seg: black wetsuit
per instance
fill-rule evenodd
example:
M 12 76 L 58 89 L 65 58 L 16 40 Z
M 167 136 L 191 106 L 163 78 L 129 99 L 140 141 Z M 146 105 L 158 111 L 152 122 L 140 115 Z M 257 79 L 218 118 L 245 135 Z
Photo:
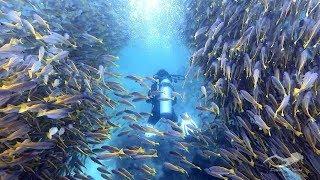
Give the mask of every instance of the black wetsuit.
M 177 122 L 178 120 L 177 116 L 174 111 L 173 106 L 172 107 L 172 113 L 169 115 L 161 116 L 160 111 L 160 101 L 158 100 L 159 96 L 160 95 L 157 95 L 147 100 L 147 103 L 151 103 L 152 105 L 152 112 L 153 116 L 150 116 L 148 120 L 148 123 L 153 124 L 153 125 L 157 123 L 161 118 L 169 119 L 174 122 Z M 159 84 L 155 83 L 151 86 L 151 90 L 148 93 L 149 96 L 152 92 L 154 92 L 158 90 L 157 85 Z M 172 103 L 172 105 L 176 104 L 177 98 L 175 97 Z M 172 86 L 172 91 L 174 91 L 173 87 Z

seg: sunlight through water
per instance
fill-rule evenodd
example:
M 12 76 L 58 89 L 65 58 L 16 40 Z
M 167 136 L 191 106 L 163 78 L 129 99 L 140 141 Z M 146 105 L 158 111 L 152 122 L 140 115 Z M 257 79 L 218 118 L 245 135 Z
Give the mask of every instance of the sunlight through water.
M 154 46 L 158 46 L 164 48 L 170 48 L 170 42 L 173 37 L 179 36 L 178 29 L 183 11 L 181 7 L 181 0 L 129 0 L 130 17 L 130 21 L 132 28 L 132 36 L 144 41 L 144 42 L 148 47 L 153 48 Z

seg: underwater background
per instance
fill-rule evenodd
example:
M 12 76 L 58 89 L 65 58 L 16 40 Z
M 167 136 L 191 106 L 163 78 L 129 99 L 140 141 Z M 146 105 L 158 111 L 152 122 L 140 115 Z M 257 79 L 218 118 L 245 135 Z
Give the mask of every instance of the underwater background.
M 0 0 L 0 180 L 31 179 L 211 179 L 320 179 L 320 33 L 320 2 L 316 0 L 93 0 Z M 154 125 L 147 120 L 156 116 L 154 109 L 163 102 L 177 102 L 172 106 L 178 120 L 163 117 Z M 160 86 L 162 80 L 155 76 L 162 68 L 172 77 L 170 97 L 166 97 Z M 159 89 L 153 90 L 154 85 L 158 85 Z

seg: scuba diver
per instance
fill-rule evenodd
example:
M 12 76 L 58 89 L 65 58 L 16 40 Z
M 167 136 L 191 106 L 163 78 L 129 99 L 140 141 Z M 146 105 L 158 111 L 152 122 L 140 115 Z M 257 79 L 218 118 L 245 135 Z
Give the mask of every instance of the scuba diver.
M 163 69 L 160 70 L 154 76 L 154 78 L 158 81 L 153 84 L 152 84 L 151 88 L 148 93 L 148 96 L 152 98 L 147 100 L 147 103 L 151 103 L 152 105 L 152 112 L 151 112 L 153 115 L 149 117 L 148 122 L 149 124 L 154 125 L 162 118 L 172 120 L 170 121 L 177 122 L 178 118 L 175 112 L 173 107 L 176 103 L 178 99 L 171 94 L 174 92 L 174 88 L 172 84 L 173 82 L 177 82 L 179 80 L 184 77 L 177 75 L 171 75 L 166 71 Z M 156 93 L 153 97 L 154 92 L 158 92 L 160 93 Z

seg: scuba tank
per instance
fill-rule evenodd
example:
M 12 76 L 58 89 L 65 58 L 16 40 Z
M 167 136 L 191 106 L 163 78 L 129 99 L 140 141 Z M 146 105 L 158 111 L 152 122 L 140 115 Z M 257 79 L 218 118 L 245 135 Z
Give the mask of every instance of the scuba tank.
M 172 115 L 173 111 L 173 107 L 172 100 L 173 102 L 172 95 L 173 87 L 171 83 L 172 83 L 169 78 L 165 78 L 161 80 L 159 84 L 160 95 L 159 96 L 160 112 L 160 116 L 163 117 L 169 117 Z
M 158 73 L 152 77 L 158 81 L 152 85 L 150 91 L 159 91 L 159 95 L 158 93 L 152 100 L 153 107 L 152 112 L 154 115 L 151 117 L 150 115 L 148 122 L 151 124 L 156 124 L 161 118 L 166 119 L 168 119 L 176 123 L 178 119 L 174 111 L 173 105 L 177 102 L 175 98 L 173 98 L 173 90 L 174 92 L 173 82 L 178 82 L 176 81 L 181 80 L 185 77 L 177 75 L 170 75 L 166 70 L 162 69 L 157 72 Z

